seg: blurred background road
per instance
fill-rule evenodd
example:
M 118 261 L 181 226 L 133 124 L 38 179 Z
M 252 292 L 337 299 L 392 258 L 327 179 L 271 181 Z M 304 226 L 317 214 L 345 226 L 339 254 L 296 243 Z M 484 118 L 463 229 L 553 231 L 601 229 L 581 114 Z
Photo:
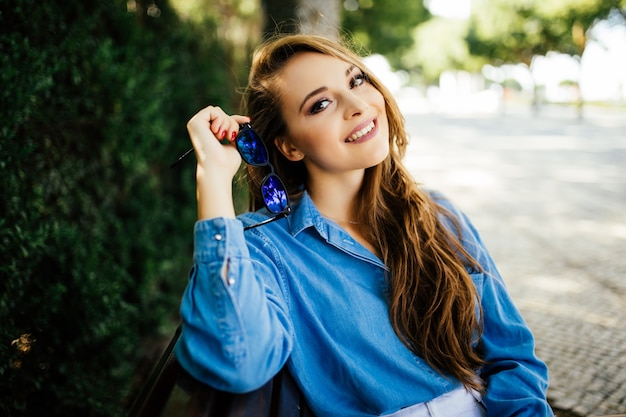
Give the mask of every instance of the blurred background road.
M 509 106 L 496 112 L 480 114 L 473 109 L 460 113 L 414 112 L 427 107 L 414 105 L 404 109 L 407 116 L 407 126 L 412 138 L 406 161 L 415 177 L 429 187 L 442 191 L 470 216 L 489 247 L 515 300 L 536 336 L 538 355 L 547 362 L 551 373 L 550 399 L 554 407 L 584 416 L 626 413 L 626 112 L 612 109 L 585 108 L 581 120 L 575 107 L 543 106 L 537 114 L 527 106 Z

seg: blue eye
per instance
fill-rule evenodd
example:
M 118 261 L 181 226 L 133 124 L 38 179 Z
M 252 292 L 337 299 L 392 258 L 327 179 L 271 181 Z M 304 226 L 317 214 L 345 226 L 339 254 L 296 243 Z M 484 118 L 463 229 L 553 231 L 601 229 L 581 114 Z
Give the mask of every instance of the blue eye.
M 322 111 L 331 104 L 332 101 L 328 99 L 321 99 L 313 104 L 309 111 L 310 114 L 314 114 L 318 113 Z

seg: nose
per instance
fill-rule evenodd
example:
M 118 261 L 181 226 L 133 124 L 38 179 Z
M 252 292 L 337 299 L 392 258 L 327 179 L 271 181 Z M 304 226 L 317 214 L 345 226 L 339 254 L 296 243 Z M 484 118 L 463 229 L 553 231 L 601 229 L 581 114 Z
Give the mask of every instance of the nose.
M 361 96 L 351 91 L 346 94 L 344 99 L 344 103 L 345 107 L 344 112 L 344 116 L 347 120 L 353 117 L 362 115 L 369 107 L 368 102 Z

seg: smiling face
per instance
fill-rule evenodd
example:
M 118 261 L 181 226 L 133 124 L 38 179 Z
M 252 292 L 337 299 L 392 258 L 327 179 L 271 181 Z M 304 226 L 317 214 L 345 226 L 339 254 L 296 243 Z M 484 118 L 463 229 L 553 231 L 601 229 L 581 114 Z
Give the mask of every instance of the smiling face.
M 311 177 L 358 171 L 361 176 L 364 169 L 378 164 L 386 158 L 389 152 L 389 128 L 383 95 L 371 84 L 361 69 L 352 64 L 331 56 L 313 52 L 300 52 L 291 58 L 282 70 L 278 79 L 281 101 L 281 112 L 287 128 L 287 133 L 275 142 L 287 158 L 295 161 L 302 159 Z

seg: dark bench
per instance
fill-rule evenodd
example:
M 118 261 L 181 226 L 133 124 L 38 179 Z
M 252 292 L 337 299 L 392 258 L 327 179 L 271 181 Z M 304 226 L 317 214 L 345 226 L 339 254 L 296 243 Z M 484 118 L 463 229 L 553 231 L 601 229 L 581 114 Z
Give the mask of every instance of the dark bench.
M 314 417 L 288 370 L 284 368 L 267 384 L 255 391 L 243 394 L 235 394 L 221 391 L 213 388 L 194 379 L 181 367 L 173 353 L 174 346 L 180 333 L 179 328 L 130 410 L 128 417 Z

